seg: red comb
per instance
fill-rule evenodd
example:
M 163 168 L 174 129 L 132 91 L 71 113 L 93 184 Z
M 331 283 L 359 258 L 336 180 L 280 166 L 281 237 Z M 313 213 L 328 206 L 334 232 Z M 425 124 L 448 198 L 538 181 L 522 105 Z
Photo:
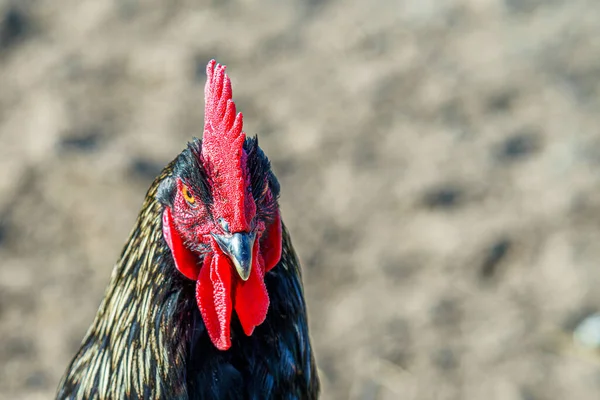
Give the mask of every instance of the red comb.
M 249 179 L 246 170 L 246 156 L 243 149 L 246 134 L 242 131 L 243 125 L 243 118 L 242 113 L 236 113 L 236 106 L 232 99 L 231 81 L 225 71 L 226 67 L 211 60 L 207 66 L 207 80 L 205 88 L 205 118 L 202 148 L 203 163 L 212 179 L 215 212 L 227 221 L 232 232 L 249 230 L 248 222 L 254 217 L 255 206 L 252 200 L 248 196 Z
M 215 141 L 223 144 L 232 142 L 242 133 L 243 121 L 243 117 L 241 113 L 236 114 L 236 106 L 232 99 L 232 93 L 231 82 L 228 76 L 225 72 L 227 66 L 217 64 L 215 60 L 211 60 L 207 66 L 207 80 L 205 88 L 205 108 L 204 141 Z M 214 135 L 215 131 L 218 135 Z

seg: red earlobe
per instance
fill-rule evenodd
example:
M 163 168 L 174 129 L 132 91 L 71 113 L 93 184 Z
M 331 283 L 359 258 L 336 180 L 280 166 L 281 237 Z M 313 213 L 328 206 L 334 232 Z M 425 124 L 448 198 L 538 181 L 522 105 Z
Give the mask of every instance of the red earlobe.
M 265 272 L 267 272 L 277 265 L 281 257 L 282 249 L 282 228 L 279 210 L 278 209 L 275 219 L 271 225 L 267 227 L 266 231 L 264 232 L 260 242 L 261 250 L 264 262 Z
M 170 207 L 165 207 L 162 218 L 162 225 L 163 237 L 171 251 L 174 259 L 176 268 L 186 277 L 193 280 L 197 280 L 200 271 L 200 267 L 198 264 L 198 257 L 190 250 L 185 246 L 173 223 L 173 219 Z

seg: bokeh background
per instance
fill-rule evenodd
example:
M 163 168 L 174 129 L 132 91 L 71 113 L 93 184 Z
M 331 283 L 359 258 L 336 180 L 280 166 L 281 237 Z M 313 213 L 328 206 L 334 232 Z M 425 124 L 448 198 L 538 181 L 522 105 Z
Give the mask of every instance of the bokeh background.
M 195 136 L 201 136 L 205 66 L 211 57 L 228 65 L 239 109 L 245 113 L 246 132 L 258 135 L 282 185 L 281 207 L 303 265 L 312 336 L 321 372 L 324 399 L 440 399 L 491 400 L 596 399 L 600 397 L 600 363 L 595 350 L 572 342 L 573 329 L 600 306 L 600 4 L 597 0 L 302 0 L 108 0 L 0 0 L 0 399 L 51 399 L 60 377 L 93 318 L 115 262 L 131 228 L 151 179 Z

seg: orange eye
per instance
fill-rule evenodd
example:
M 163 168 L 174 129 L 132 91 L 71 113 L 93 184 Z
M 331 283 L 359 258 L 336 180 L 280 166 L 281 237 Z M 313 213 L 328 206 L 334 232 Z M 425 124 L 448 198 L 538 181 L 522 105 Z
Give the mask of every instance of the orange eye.
M 195 199 L 193 195 L 192 195 L 187 186 L 183 185 L 183 191 L 182 189 L 183 196 L 188 203 L 191 204 L 195 204 Z

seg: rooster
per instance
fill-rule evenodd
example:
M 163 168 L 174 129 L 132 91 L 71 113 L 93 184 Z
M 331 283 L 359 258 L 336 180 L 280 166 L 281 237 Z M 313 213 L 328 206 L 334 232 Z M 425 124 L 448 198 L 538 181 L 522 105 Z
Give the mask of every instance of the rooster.
M 115 267 L 102 304 L 78 351 L 59 384 L 57 399 L 317 399 L 319 391 L 319 380 L 309 337 L 300 266 L 278 207 L 279 184 L 256 138 L 247 138 L 242 129 L 242 114 L 235 111 L 230 80 L 223 67 L 213 60 L 208 64 L 205 91 L 205 120 L 202 140 L 194 139 L 183 152 L 164 169 L 150 187 L 134 227 Z

